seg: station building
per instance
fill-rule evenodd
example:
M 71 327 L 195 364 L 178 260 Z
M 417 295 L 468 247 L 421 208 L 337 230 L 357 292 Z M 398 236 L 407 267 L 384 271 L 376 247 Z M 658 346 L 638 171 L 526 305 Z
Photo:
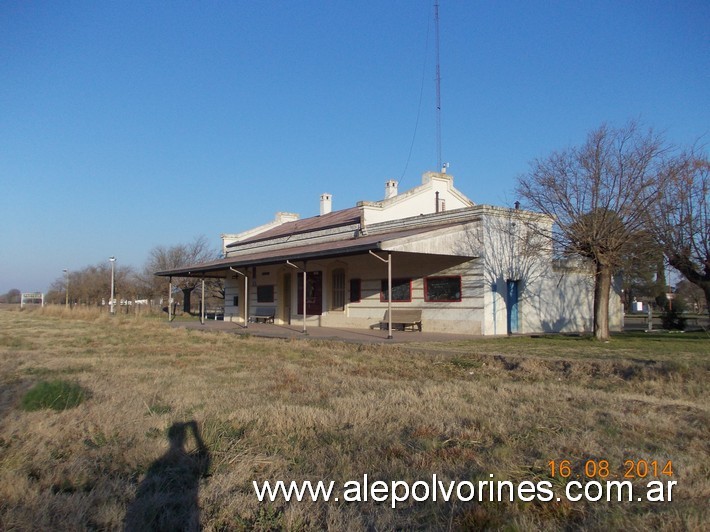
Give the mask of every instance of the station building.
M 304 323 L 309 327 L 382 328 L 387 310 L 415 310 L 425 331 L 490 335 L 557 332 L 590 332 L 593 324 L 593 267 L 579 259 L 556 259 L 551 242 L 552 220 L 544 215 L 519 209 L 477 205 L 454 187 L 454 177 L 444 171 L 423 173 L 421 184 L 401 193 L 395 180 L 386 181 L 382 201 L 361 201 L 349 208 L 333 211 L 331 194 L 320 196 L 320 215 L 302 219 L 294 213 L 278 212 L 273 221 L 240 233 L 222 235 L 224 258 L 157 273 L 169 277 L 223 277 L 225 285 L 224 319 L 244 324 L 255 318 L 267 316 L 283 326 Z M 622 312 L 619 286 L 613 287 L 610 299 L 610 329 L 617 330 L 621 328 Z

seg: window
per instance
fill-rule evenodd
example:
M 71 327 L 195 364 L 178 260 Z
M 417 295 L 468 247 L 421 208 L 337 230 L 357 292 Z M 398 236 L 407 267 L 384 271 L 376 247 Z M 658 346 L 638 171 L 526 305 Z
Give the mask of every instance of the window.
M 361 301 L 361 279 L 350 279 L 350 294 L 349 299 L 350 303 L 355 303 Z
M 233 306 L 238 307 L 239 305 L 239 297 L 240 296 L 236 295 L 234 296 L 233 297 Z
M 425 301 L 430 302 L 457 302 L 461 301 L 461 277 L 429 277 L 425 279 Z
M 269 303 L 274 302 L 274 285 L 262 285 L 257 287 L 257 303 Z
M 392 301 L 403 302 L 407 302 L 411 301 L 411 279 L 392 279 Z M 380 299 L 382 303 L 388 301 L 388 282 L 386 278 L 381 281 L 381 288 Z
M 341 267 L 332 272 L 332 310 L 340 311 L 344 310 L 345 302 L 345 272 Z

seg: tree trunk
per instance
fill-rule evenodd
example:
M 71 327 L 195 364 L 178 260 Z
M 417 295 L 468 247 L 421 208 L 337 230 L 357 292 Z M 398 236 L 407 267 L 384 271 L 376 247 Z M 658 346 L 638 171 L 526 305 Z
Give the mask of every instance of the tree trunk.
M 191 308 L 191 302 L 190 298 L 192 290 L 192 288 L 184 288 L 182 289 L 183 295 L 183 312 L 190 314 Z
M 688 281 L 701 289 L 705 296 L 708 315 L 710 316 L 710 267 L 705 266 L 703 271 L 698 272 L 690 260 L 685 256 L 676 254 L 674 255 L 668 255 L 669 263 L 683 275 Z
M 609 303 L 612 273 L 610 266 L 596 262 L 596 270 L 594 292 L 594 323 L 593 327 L 596 340 L 608 341 L 609 337 Z

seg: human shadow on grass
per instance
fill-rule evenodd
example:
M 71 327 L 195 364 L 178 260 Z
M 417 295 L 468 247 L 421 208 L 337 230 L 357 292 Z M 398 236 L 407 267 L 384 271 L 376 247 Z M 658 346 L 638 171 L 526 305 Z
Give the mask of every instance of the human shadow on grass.
M 152 463 L 138 489 L 134 500 L 128 508 L 124 522 L 125 532 L 142 531 L 200 531 L 200 513 L 198 499 L 200 479 L 207 476 L 210 464 L 210 454 L 202 439 L 196 421 L 190 421 L 185 423 L 174 423 L 168 431 L 169 449 L 164 455 Z M 185 449 L 190 430 L 196 442 L 196 448 L 193 452 Z

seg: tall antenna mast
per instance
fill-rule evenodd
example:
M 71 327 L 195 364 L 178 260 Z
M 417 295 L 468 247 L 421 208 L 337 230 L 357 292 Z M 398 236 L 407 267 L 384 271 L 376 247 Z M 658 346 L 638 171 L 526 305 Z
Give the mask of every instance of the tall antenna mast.
M 442 167 L 441 127 L 441 86 L 440 63 L 440 47 L 439 24 L 439 0 L 436 0 L 434 5 L 435 13 L 435 29 L 436 51 L 436 132 L 437 154 L 437 171 L 441 171 Z

